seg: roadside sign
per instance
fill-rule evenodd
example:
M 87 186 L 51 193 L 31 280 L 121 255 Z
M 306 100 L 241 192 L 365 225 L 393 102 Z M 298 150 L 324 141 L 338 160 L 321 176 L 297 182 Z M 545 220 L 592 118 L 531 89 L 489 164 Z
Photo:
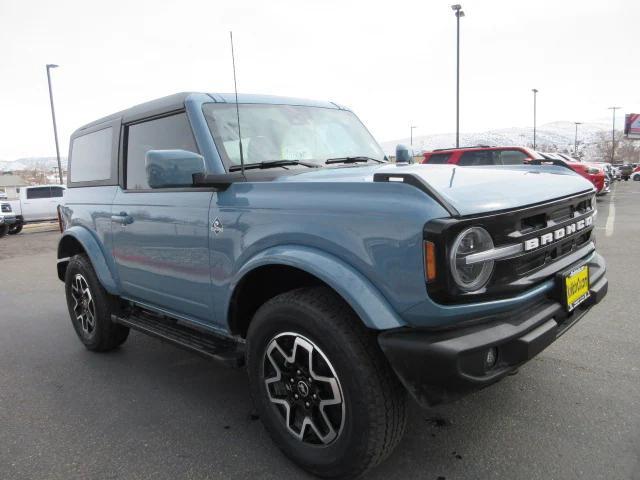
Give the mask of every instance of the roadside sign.
M 640 114 L 635 114 L 625 114 L 625 125 L 624 132 L 628 139 L 640 139 Z

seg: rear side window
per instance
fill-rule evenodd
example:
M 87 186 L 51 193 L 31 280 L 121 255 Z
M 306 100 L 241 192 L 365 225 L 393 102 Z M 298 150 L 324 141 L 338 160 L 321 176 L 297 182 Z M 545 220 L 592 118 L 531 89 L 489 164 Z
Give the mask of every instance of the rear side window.
M 57 198 L 59 197 L 63 197 L 64 193 L 64 188 L 60 187 L 51 187 L 51 197 Z
M 113 136 L 113 128 L 110 127 L 77 137 L 73 141 L 71 152 L 70 177 L 70 182 L 82 182 L 103 181 L 111 179 L 111 167 Z
M 439 153 L 437 154 L 432 154 L 427 161 L 428 164 L 444 164 L 448 163 L 448 161 L 451 155 L 450 153 Z
M 35 188 L 31 188 L 27 189 L 26 194 L 27 199 L 36 199 L 51 198 L 51 187 L 37 187 Z
M 146 172 L 145 155 L 150 150 L 166 150 L 179 149 L 199 153 L 185 112 L 169 116 L 134 124 L 127 127 L 126 168 L 126 189 L 149 189 Z
M 524 163 L 528 158 L 526 154 L 520 151 L 516 150 L 503 150 L 499 152 L 499 160 L 498 164 L 507 165 L 520 165 Z
M 464 166 L 470 166 L 495 165 L 495 151 L 491 150 L 480 150 L 478 151 L 472 151 L 464 152 L 461 157 L 457 165 Z

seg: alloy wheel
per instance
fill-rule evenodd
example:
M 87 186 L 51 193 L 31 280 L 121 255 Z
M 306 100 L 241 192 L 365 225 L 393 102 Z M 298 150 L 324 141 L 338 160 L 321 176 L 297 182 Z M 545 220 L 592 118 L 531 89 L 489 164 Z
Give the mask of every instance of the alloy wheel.
M 284 422 L 288 432 L 301 442 L 319 446 L 328 445 L 338 438 L 343 428 L 345 419 L 345 404 L 340 382 L 332 365 L 327 357 L 317 345 L 307 338 L 297 333 L 287 332 L 276 336 L 268 343 L 263 360 L 263 373 L 268 397 Z
M 85 336 L 91 336 L 95 329 L 95 318 L 96 314 L 95 305 L 88 283 L 82 274 L 76 274 L 71 285 L 71 295 L 74 302 L 73 309 L 74 314 Z

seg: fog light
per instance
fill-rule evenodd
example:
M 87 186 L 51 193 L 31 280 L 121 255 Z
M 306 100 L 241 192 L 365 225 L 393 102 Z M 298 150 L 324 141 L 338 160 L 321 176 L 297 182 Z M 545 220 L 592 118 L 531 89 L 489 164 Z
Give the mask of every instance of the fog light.
M 496 364 L 498 355 L 497 353 L 497 349 L 495 347 L 491 347 L 493 348 L 488 349 L 485 359 L 485 369 L 489 369 L 493 368 Z

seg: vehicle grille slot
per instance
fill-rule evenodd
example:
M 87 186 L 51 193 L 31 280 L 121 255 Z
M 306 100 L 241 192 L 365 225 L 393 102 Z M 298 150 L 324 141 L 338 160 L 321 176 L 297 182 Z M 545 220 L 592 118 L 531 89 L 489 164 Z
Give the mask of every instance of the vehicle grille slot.
M 546 250 L 541 252 L 516 261 L 514 267 L 516 274 L 519 276 L 525 275 L 527 273 L 541 267 L 545 265 L 547 254 Z
M 573 217 L 573 210 L 571 205 L 565 205 L 554 209 L 549 212 L 549 220 L 555 223 L 563 222 L 569 220 Z
M 546 220 L 546 216 L 543 212 L 542 214 L 535 215 L 521 219 L 520 234 L 527 234 L 540 229 L 546 228 L 547 224 Z
M 586 213 L 592 210 L 590 206 L 590 200 L 584 200 L 576 205 L 576 211 L 581 215 Z

